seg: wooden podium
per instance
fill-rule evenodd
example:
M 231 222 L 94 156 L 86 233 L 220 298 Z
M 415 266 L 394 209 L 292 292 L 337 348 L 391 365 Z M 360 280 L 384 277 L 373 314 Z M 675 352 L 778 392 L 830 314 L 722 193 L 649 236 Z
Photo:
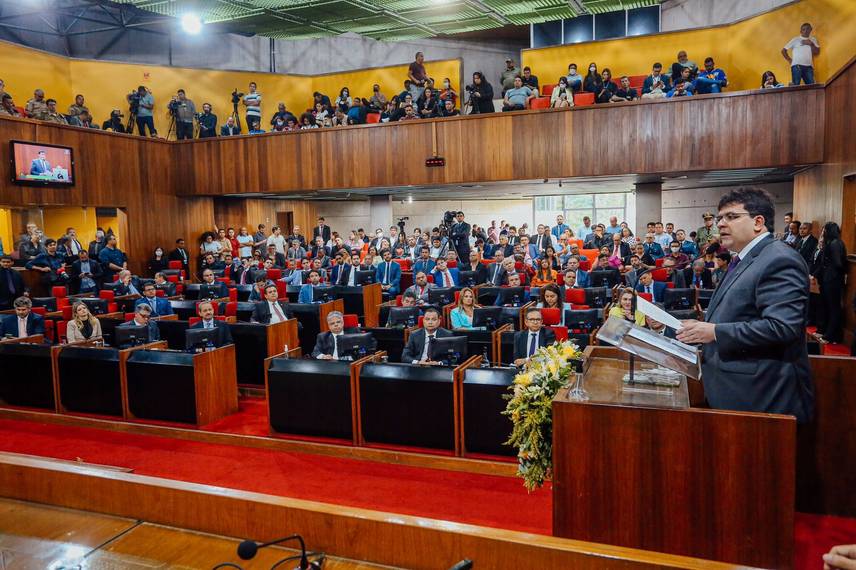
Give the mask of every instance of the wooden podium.
M 656 394 L 655 387 L 635 385 L 625 387 L 622 380 L 629 363 L 627 355 L 613 347 L 587 347 L 585 385 L 592 399 L 586 402 L 569 401 L 567 389 L 560 392 L 553 402 L 553 534 L 562 537 L 767 568 L 789 568 L 793 566 L 796 424 L 792 416 L 700 409 L 676 405 L 676 401 L 688 402 L 686 387 L 672 398 Z

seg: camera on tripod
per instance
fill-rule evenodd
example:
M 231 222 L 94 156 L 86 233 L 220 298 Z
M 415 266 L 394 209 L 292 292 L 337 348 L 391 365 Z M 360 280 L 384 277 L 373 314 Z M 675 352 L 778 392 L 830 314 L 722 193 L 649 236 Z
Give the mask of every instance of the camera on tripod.
M 126 98 L 129 104 L 129 111 L 132 115 L 136 115 L 139 109 L 140 104 L 141 96 L 137 90 L 134 90 L 126 96 Z
M 238 103 L 239 103 L 244 96 L 245 94 L 242 92 L 238 92 L 237 88 L 235 88 L 232 93 L 231 96 L 231 101 L 233 105 L 237 108 Z
M 177 113 L 178 109 L 181 104 L 179 100 L 174 97 L 173 97 L 168 104 L 168 108 L 169 112 L 171 115 L 175 115 Z

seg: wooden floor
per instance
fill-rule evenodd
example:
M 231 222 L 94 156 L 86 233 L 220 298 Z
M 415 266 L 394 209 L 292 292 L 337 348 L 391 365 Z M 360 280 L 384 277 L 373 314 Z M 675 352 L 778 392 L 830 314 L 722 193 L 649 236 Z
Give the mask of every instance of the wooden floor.
M 87 568 L 104 570 L 201 569 L 207 570 L 222 562 L 238 563 L 245 569 L 267 569 L 283 558 L 297 554 L 295 550 L 276 547 L 261 549 L 252 561 L 241 561 L 235 553 L 239 540 L 111 516 L 0 498 L 0 570 L 30 570 Z M 389 567 L 328 557 L 323 567 L 332 570 L 369 570 Z M 292 568 L 295 564 L 285 564 L 282 568 Z

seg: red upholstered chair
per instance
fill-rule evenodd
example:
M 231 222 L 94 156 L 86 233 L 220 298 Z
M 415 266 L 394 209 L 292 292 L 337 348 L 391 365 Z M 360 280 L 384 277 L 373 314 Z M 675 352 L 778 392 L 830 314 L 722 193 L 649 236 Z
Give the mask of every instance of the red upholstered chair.
M 480 261 L 483 265 L 487 266 L 493 263 L 493 259 L 481 259 Z
M 589 262 L 592 263 L 596 261 L 599 254 L 600 253 L 598 249 L 584 249 L 580 248 L 580 254 L 586 257 Z
M 565 289 L 565 302 L 568 302 L 579 305 L 585 304 L 586 300 L 586 297 L 584 289 L 574 288 Z
M 60 309 L 62 313 L 62 316 L 63 320 L 68 321 L 72 320 L 73 317 L 72 312 L 72 307 L 70 306 L 65 306 Z
M 591 269 L 591 262 L 587 260 L 583 261 L 582 259 L 580 262 L 579 268 L 584 271 L 590 271 Z
M 366 124 L 372 124 L 379 123 L 381 118 L 381 114 L 379 113 L 368 113 L 366 116 Z
M 424 315 L 420 315 L 418 318 L 417 326 L 420 328 L 424 327 L 423 326 Z
M 345 314 L 343 319 L 345 328 L 359 328 L 359 319 L 358 315 L 354 314 Z
M 588 92 L 583 92 L 574 94 L 574 106 L 578 107 L 583 106 L 587 106 L 594 105 L 595 101 L 595 94 Z
M 395 297 L 395 306 L 402 306 L 402 300 L 403 296 L 400 294 Z
M 538 97 L 530 101 L 530 109 L 549 109 L 551 100 L 550 97 Z
M 42 306 L 35 306 L 31 308 L 32 312 L 43 317 L 46 315 L 46 308 Z
M 568 339 L 568 328 L 564 326 L 560 326 L 551 326 L 547 328 L 551 329 L 554 333 L 557 341 L 562 343 Z
M 452 261 L 447 261 L 447 268 L 457 268 L 458 262 L 457 260 L 450 260 Z
M 666 287 L 670 289 L 676 288 L 673 282 L 670 281 L 666 283 Z
M 274 282 L 278 292 L 278 297 L 282 299 L 286 298 L 287 294 L 287 287 L 285 282 L 278 280 Z
M 518 261 L 516 262 L 515 263 L 515 271 L 519 273 L 524 271 L 524 263 L 519 261 Z
M 574 238 L 573 238 L 567 242 L 569 246 L 575 244 L 576 244 L 580 250 L 582 250 L 584 245 L 584 241 L 580 239 Z
M 57 309 L 60 310 L 65 307 L 70 307 L 71 305 L 71 301 L 69 297 L 62 297 L 56 299 L 57 303 Z
M 56 321 L 56 331 L 57 343 L 65 343 L 67 339 L 67 322 L 63 320 L 64 321 Z
M 551 97 L 552 93 L 556 86 L 555 84 L 549 84 L 543 86 L 543 95 L 548 98 Z
M 177 260 L 171 260 L 173 261 L 168 261 L 168 269 L 176 270 L 180 270 L 184 268 L 181 261 Z
M 434 279 L 433 275 L 430 274 L 426 276 L 429 283 L 434 283 Z
M 169 275 L 165 277 L 168 282 L 169 282 L 177 284 L 179 283 L 179 276 L 175 275 Z
M 156 293 L 156 297 L 166 297 L 166 293 L 164 290 L 158 289 L 157 289 L 155 293 Z
M 134 314 L 136 313 L 131 312 L 129 313 L 124 313 L 124 318 L 125 322 L 131 321 L 134 317 Z
M 411 267 L 411 264 L 410 259 L 406 258 L 404 259 L 394 259 L 393 261 L 398 264 L 401 268 L 402 271 L 410 271 Z
M 652 277 L 655 281 L 664 282 L 668 282 L 668 274 L 665 269 L 656 269 L 651 272 Z
M 55 342 L 55 320 L 46 319 L 44 323 L 44 327 L 45 331 L 44 335 L 51 343 Z M 33 312 L 36 312 L 37 307 L 33 307 Z M 42 308 L 41 306 L 37 308 Z
M 543 321 L 543 325 L 553 327 L 551 326 L 558 325 L 561 321 L 561 310 L 557 308 L 543 308 L 540 309 Z
M 53 286 L 51 289 L 51 296 L 59 299 L 67 297 L 67 290 L 66 286 Z
M 108 302 L 108 313 L 113 313 L 118 312 L 118 304 L 115 302 Z
M 230 281 L 231 280 L 227 277 L 218 277 L 217 276 L 216 281 L 221 282 L 228 284 Z
M 459 302 L 460 294 L 460 290 L 456 290 L 455 292 L 454 290 L 454 304 L 458 305 L 456 304 Z
M 215 312 L 215 316 L 219 315 L 221 312 L 221 303 L 213 303 L 213 305 Z M 199 305 L 207 301 L 198 301 L 195 306 L 195 311 L 198 316 L 199 313 Z
M 556 281 L 557 285 L 561 287 L 564 286 L 564 274 L 560 272 L 558 273 L 557 274 L 557 279 Z
M 229 294 L 228 296 L 230 301 L 237 302 L 238 298 L 238 293 L 237 289 L 233 287 L 228 289 Z
M 237 301 L 229 301 L 231 302 L 225 303 L 224 316 L 228 317 L 231 316 L 237 316 Z
M 660 258 L 655 260 L 655 266 L 658 268 L 662 267 L 665 258 Z
M 653 298 L 652 294 L 644 292 L 637 292 L 637 295 L 642 298 L 650 302 L 653 302 Z
M 282 271 L 279 269 L 272 269 L 274 268 L 267 270 L 267 275 L 269 279 L 274 280 L 279 280 L 282 276 Z
M 115 299 L 115 294 L 113 290 L 108 289 L 104 289 L 99 291 L 99 298 L 104 299 L 111 301 Z
M 591 307 L 589 305 L 583 304 L 572 304 L 574 303 L 570 304 L 570 309 L 573 310 L 589 310 Z

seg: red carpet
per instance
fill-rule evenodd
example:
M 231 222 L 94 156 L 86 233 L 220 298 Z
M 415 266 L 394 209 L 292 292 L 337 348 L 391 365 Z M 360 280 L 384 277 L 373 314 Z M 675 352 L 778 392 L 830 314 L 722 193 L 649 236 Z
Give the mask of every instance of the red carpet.
M 377 510 L 549 535 L 551 531 L 551 494 L 548 487 L 528 496 L 519 479 L 395 465 L 373 462 L 178 440 L 166 438 L 11 420 L 0 420 L 0 451 L 5 451 L 130 468 L 139 474 Z M 795 569 L 822 569 L 821 556 L 833 546 L 856 542 L 856 519 L 798 514 L 795 527 Z M 242 403 L 242 413 L 250 413 L 257 402 Z M 233 428 L 253 430 L 247 424 L 235 421 Z

